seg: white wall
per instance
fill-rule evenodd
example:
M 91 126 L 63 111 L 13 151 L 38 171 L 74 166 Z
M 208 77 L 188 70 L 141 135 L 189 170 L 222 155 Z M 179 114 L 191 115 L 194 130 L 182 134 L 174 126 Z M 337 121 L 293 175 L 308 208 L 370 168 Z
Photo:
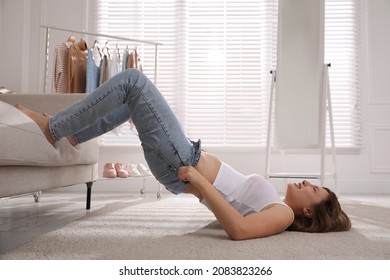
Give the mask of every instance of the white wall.
M 364 83 L 362 91 L 363 103 L 363 121 L 364 149 L 360 161 L 366 163 L 360 165 L 365 168 L 361 170 L 362 174 L 360 177 L 368 177 L 367 187 L 370 187 L 377 182 L 381 182 L 388 192 L 390 188 L 390 92 L 390 39 L 388 31 L 390 24 L 390 1 L 386 0 L 367 0 L 367 18 L 365 40 L 365 50 L 363 50 L 365 71 L 363 73 Z
M 361 91 L 363 118 L 362 128 L 363 134 L 363 148 L 359 154 L 339 154 L 337 160 L 339 186 L 342 193 L 390 193 L 390 115 L 390 38 L 387 33 L 390 25 L 390 0 L 362 0 L 363 5 L 364 29 L 363 39 L 361 79 L 362 85 Z M 51 25 L 72 29 L 94 31 L 93 18 L 93 1 L 85 0 L 37 0 L 33 1 L 25 0 L 0 0 L 0 85 L 9 87 L 16 91 L 29 93 L 42 92 L 43 88 L 43 81 L 45 34 L 40 24 Z M 264 151 L 231 151 L 209 150 L 216 153 L 224 160 L 244 173 L 264 173 L 265 156 Z M 112 150 L 102 149 L 100 171 L 105 162 L 109 161 L 120 162 L 144 162 L 141 149 L 123 150 Z M 287 165 L 290 160 L 293 166 L 313 166 L 316 158 L 312 155 L 297 155 L 293 159 L 277 163 Z M 59 42 L 65 38 L 67 34 L 52 34 L 51 40 Z M 275 181 L 279 190 L 284 191 L 284 181 Z
M 3 7 L 3 2 L 4 1 L 0 0 L 0 54 L 2 51 L 2 42 L 1 44 L 2 36 L 2 23 L 3 19 L 2 15 Z M 0 86 L 1 84 L 1 78 L 2 76 L 0 71 L 0 73 Z M 0 57 L 0 64 L 1 62 L 1 55 Z M 0 70 L 1 72 L 1 67 Z
M 17 92 L 29 93 L 42 92 L 44 80 L 45 50 L 45 29 L 41 28 L 40 25 L 45 25 L 61 27 L 74 30 L 86 30 L 88 27 L 88 21 L 89 7 L 94 1 L 82 0 L 1 0 L 0 18 L 0 48 L 3 52 L 0 52 L 0 85 L 10 88 Z M 53 30 L 50 34 L 50 55 L 57 43 L 61 42 L 68 35 L 63 32 L 54 32 Z
M 0 71 L 0 83 L 1 85 L 13 88 L 15 84 L 15 80 L 18 80 L 18 86 L 21 85 L 20 79 L 22 74 L 22 60 L 20 58 L 23 54 L 23 46 L 24 42 L 22 34 L 23 34 L 24 19 L 20 15 L 24 15 L 24 3 L 21 1 L 2 1 L 1 6 L 1 23 L 0 27 L 2 28 L 1 33 L 1 47 L 0 60 L 1 64 Z M 19 75 L 18 79 L 13 78 L 13 74 Z M 18 57 L 18 59 L 12 59 L 13 55 Z M 19 34 L 16 36 L 11 36 L 14 34 Z M 18 20 L 15 19 L 17 16 Z

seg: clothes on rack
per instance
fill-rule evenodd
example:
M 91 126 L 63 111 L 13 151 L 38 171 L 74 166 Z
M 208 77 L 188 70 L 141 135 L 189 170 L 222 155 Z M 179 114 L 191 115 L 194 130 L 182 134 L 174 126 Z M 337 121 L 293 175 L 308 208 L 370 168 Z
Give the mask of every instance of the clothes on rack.
M 100 85 L 107 81 L 110 77 L 110 74 L 111 62 L 108 57 L 107 55 L 104 55 L 101 65 Z
M 120 72 L 129 68 L 136 68 L 143 72 L 141 60 L 136 47 L 131 51 L 127 46 L 122 57 L 117 43 L 115 53 L 111 54 L 107 47 L 107 42 L 105 48 L 106 53 L 99 48 L 96 40 L 92 47 L 88 49 L 85 41 L 83 49 L 81 62 L 73 63 L 77 59 L 70 55 L 70 49 L 76 42 L 76 38 L 70 35 L 68 40 L 58 45 L 55 50 L 54 55 L 53 70 L 52 93 L 69 93 L 71 86 L 70 66 L 71 62 L 76 67 L 80 66 L 81 69 L 72 68 L 73 72 L 80 74 L 73 82 L 77 81 L 73 86 L 73 91 L 77 90 L 81 93 L 87 93 L 91 92 L 101 84 L 101 73 L 103 67 L 103 77 L 107 75 L 111 77 Z M 139 42 L 143 44 L 155 46 L 155 57 L 157 57 L 157 46 L 161 44 L 156 42 L 137 40 L 133 39 L 87 32 L 47 26 L 40 26 L 46 28 L 46 47 L 49 47 L 49 29 L 58 30 L 73 33 L 101 37 L 110 38 L 127 42 Z M 130 131 L 138 135 L 138 133 L 131 119 L 128 122 L 112 130 L 111 133 L 118 135 L 123 134 L 125 125 L 130 126 Z M 85 86 L 84 90 L 79 84 L 84 84 L 81 80 L 85 78 Z M 47 83 L 47 70 L 45 73 L 45 91 Z M 104 58 L 104 54 L 108 55 L 106 62 L 103 62 Z M 46 66 L 49 58 L 46 55 Z M 86 57 L 86 62 L 85 64 L 84 54 Z M 155 73 L 157 72 L 155 63 Z M 69 84 L 69 90 L 66 89 Z
M 73 44 L 69 49 L 69 58 L 68 77 L 67 82 L 66 93 L 81 93 L 85 92 L 86 86 L 86 72 L 88 56 L 88 49 L 87 44 L 85 40 L 81 39 L 78 43 Z
M 123 54 L 123 59 L 121 59 L 120 52 L 117 45 L 115 52 L 110 52 L 107 41 L 104 48 L 100 48 L 96 39 L 91 48 L 88 48 L 86 41 L 82 38 L 78 43 L 73 36 L 70 36 L 67 41 L 57 46 L 54 53 L 54 60 L 52 90 L 53 93 L 90 93 L 99 86 L 116 74 L 129 68 L 136 68 L 142 71 L 141 61 L 136 48 L 130 50 L 126 48 Z
M 111 77 L 114 76 L 119 73 L 120 61 L 120 57 L 118 52 L 116 52 L 111 58 L 111 62 L 110 75 Z
M 66 88 L 68 76 L 69 52 L 69 48 L 77 41 L 73 36 L 69 36 L 68 40 L 56 46 L 54 53 L 53 66 L 53 72 L 52 93 L 62 93 L 66 92 Z
M 122 71 L 126 70 L 127 66 L 127 63 L 129 54 L 129 50 L 127 47 L 123 52 L 123 59 L 121 67 L 120 66 L 121 71 Z
M 130 68 L 135 68 L 141 71 L 142 71 L 142 67 L 138 53 L 136 48 L 130 52 L 127 50 L 126 60 L 124 60 L 125 69 Z
M 100 61 L 101 61 L 100 57 L 96 59 L 96 54 L 95 49 L 92 48 L 88 50 L 87 73 L 86 82 L 86 93 L 90 93 L 91 92 L 99 86 L 100 76 Z

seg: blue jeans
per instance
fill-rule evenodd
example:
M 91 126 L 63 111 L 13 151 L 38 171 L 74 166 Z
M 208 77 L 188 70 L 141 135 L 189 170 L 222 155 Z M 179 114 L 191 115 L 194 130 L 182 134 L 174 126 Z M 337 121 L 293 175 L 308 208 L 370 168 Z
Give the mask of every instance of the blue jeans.
M 182 166 L 197 166 L 201 154 L 200 141 L 196 142 L 191 141 L 186 137 L 176 116 L 169 106 L 163 96 L 150 80 L 141 72 L 136 69 L 129 69 L 116 75 L 78 102 L 49 119 L 49 128 L 53 138 L 57 141 L 63 137 L 74 136 L 77 142 L 81 143 L 96 137 L 113 129 L 131 118 L 138 132 L 142 145 L 145 158 L 151 171 L 158 181 L 174 194 L 182 193 L 187 186 L 189 182 L 179 182 L 178 177 L 178 168 Z

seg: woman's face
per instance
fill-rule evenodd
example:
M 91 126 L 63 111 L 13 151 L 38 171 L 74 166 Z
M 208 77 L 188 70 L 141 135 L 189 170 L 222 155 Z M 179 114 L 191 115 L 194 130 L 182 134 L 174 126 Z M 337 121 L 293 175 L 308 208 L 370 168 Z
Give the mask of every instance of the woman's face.
M 326 189 L 312 184 L 305 180 L 299 183 L 288 183 L 287 190 L 285 198 L 285 202 L 291 207 L 295 214 L 306 214 L 304 209 L 312 209 L 316 205 L 325 200 L 328 199 L 329 194 Z

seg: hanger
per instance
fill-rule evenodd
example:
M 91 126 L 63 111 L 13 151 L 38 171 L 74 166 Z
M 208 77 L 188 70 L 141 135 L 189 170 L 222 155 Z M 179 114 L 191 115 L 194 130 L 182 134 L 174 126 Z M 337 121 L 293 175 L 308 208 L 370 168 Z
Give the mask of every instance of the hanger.
M 73 36 L 71 35 L 69 36 L 67 41 L 74 43 L 76 42 L 76 38 Z
M 92 48 L 92 49 L 96 49 L 98 52 L 101 60 L 102 58 L 102 53 L 99 47 L 98 40 L 95 40 L 93 45 Z
M 120 54 L 120 50 L 117 42 L 116 47 L 116 53 L 118 61 L 120 61 L 121 57 Z
M 74 36 L 70 35 L 67 40 L 67 41 L 64 42 L 65 46 L 68 48 L 69 48 L 76 42 L 76 38 Z
M 105 56 L 106 54 L 109 59 L 111 59 L 111 58 L 108 46 L 108 42 L 107 40 L 103 49 L 103 53 Z

